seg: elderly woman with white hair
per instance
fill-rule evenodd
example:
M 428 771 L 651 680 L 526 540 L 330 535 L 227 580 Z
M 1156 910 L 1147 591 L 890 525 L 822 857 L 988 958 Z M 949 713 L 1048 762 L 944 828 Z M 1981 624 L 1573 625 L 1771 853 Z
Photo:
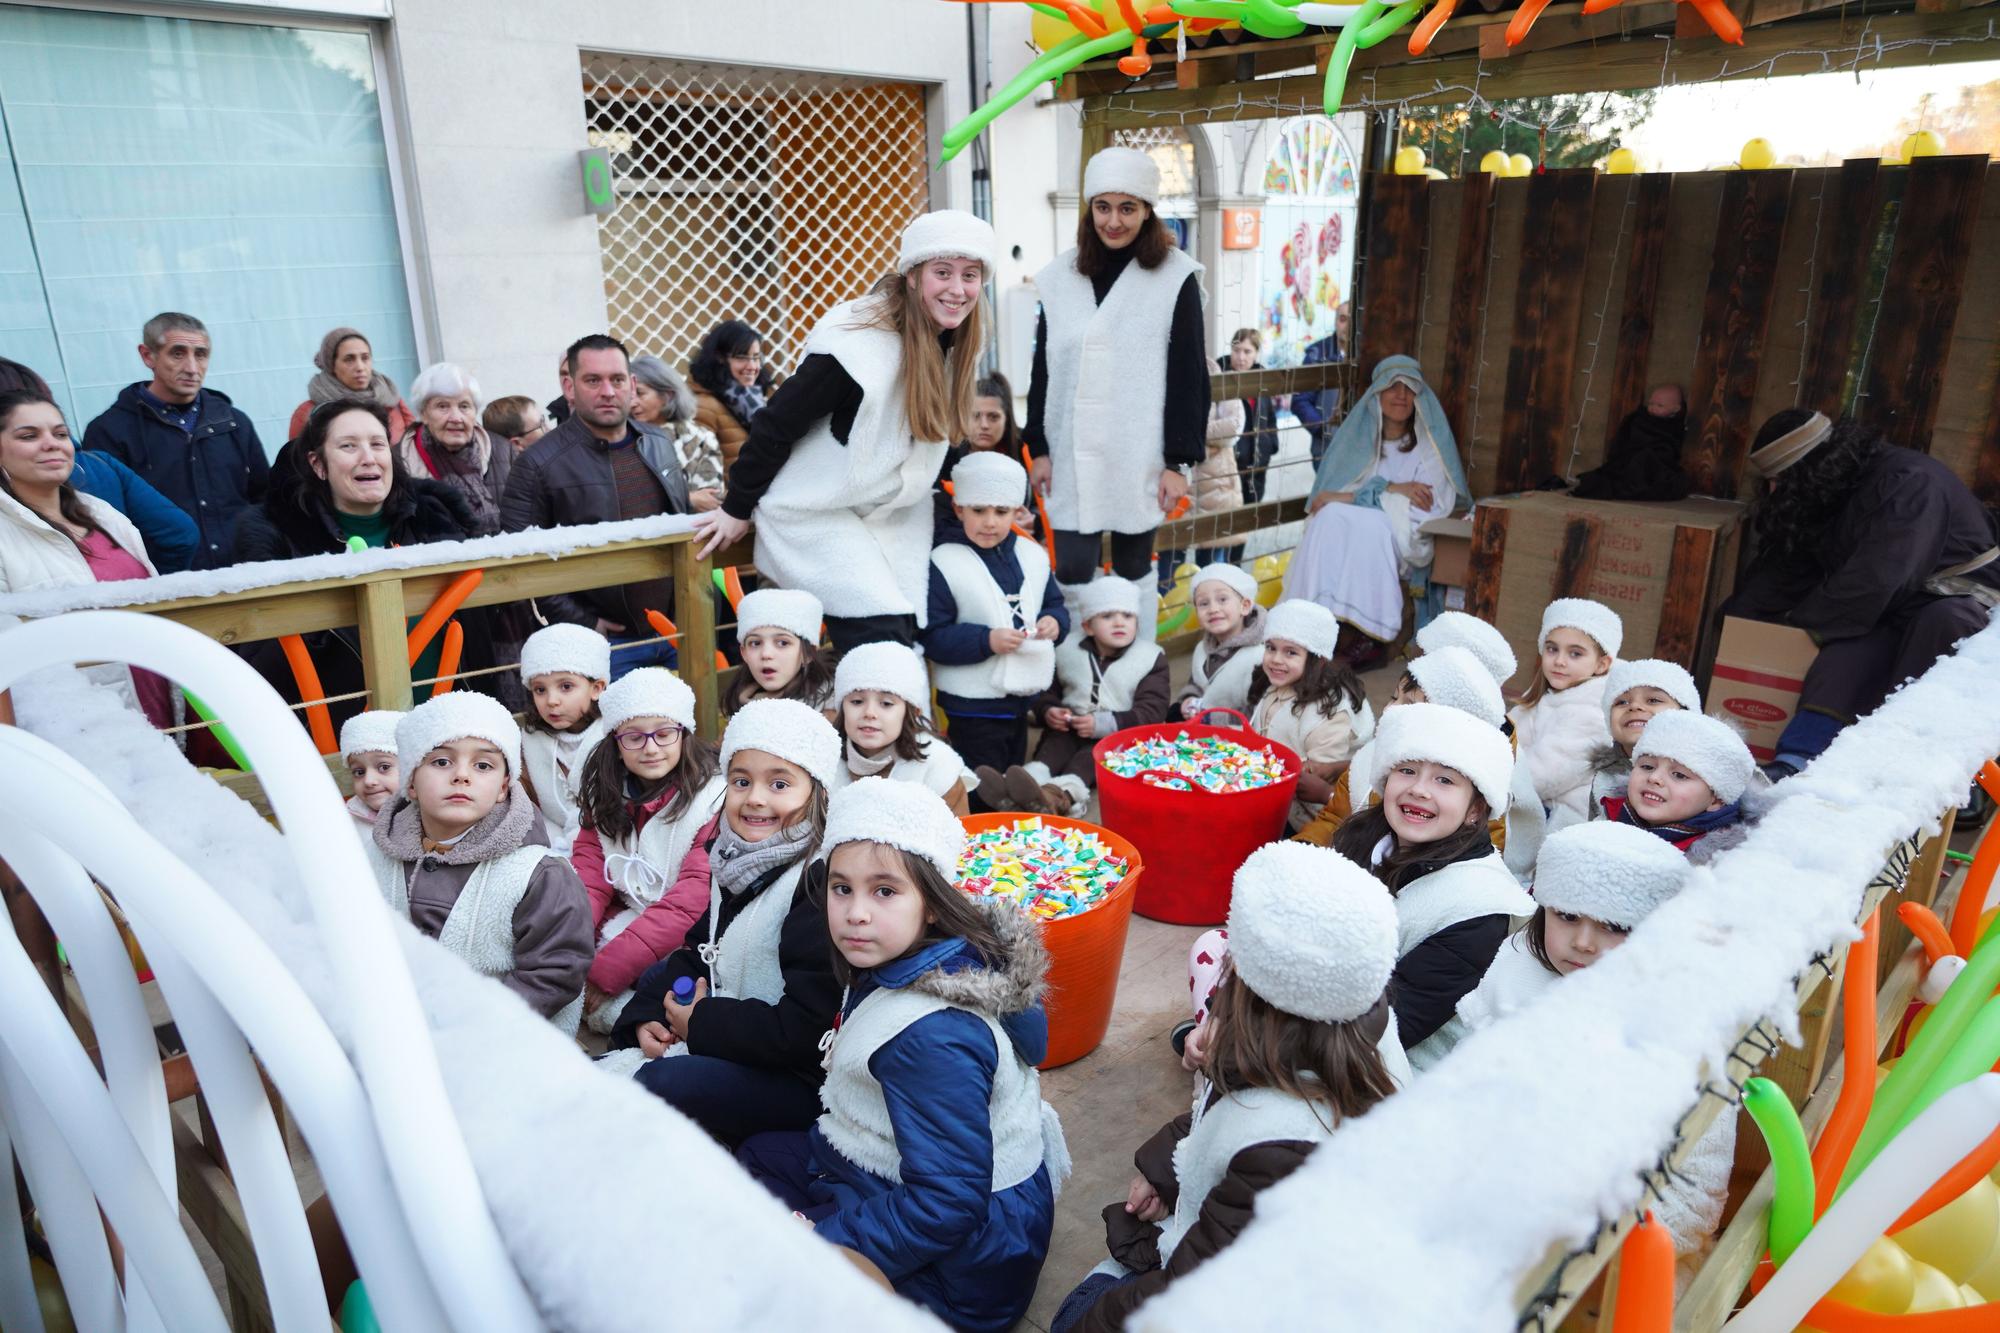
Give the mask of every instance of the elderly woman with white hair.
M 690 489 L 690 504 L 694 513 L 717 509 L 723 500 L 725 465 L 722 447 L 715 433 L 696 421 L 697 401 L 691 389 L 669 365 L 655 355 L 640 355 L 630 361 L 634 400 L 630 418 L 657 427 L 672 439 L 676 454 Z
M 424 369 L 412 383 L 409 396 L 418 420 L 401 436 L 396 449 L 404 470 L 413 477 L 440 481 L 456 490 L 472 510 L 475 535 L 488 535 L 500 531 L 500 504 L 512 459 L 512 448 L 497 447 L 480 422 L 481 402 L 478 381 L 455 363 L 438 363 Z

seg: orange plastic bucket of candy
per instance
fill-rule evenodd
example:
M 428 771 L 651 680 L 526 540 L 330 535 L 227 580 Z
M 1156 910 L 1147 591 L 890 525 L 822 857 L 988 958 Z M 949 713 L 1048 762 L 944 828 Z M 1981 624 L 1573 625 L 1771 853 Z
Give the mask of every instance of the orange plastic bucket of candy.
M 1043 826 L 1093 833 L 1127 865 L 1123 879 L 1086 911 L 1042 922 L 1042 939 L 1050 957 L 1045 1004 L 1049 1030 L 1047 1055 L 1039 1068 L 1050 1069 L 1078 1060 L 1098 1047 L 1108 1029 L 1134 901 L 1143 866 L 1141 855 L 1129 841 L 1098 825 L 1058 816 L 996 813 L 960 817 L 968 834 L 1011 827 L 1025 820 L 1038 819 Z
M 1234 872 L 1256 848 L 1285 836 L 1288 811 L 1295 797 L 1300 761 L 1295 753 L 1248 730 L 1248 720 L 1234 713 L 1245 725 L 1240 729 L 1181 721 L 1130 728 L 1106 736 L 1093 747 L 1102 820 L 1136 846 L 1151 870 L 1135 901 L 1135 910 L 1148 918 L 1183 925 L 1217 925 L 1226 920 Z M 1169 789 L 1137 776 L 1121 776 L 1105 765 L 1107 755 L 1155 739 L 1171 743 L 1184 734 L 1195 748 L 1214 737 L 1257 749 L 1268 748 L 1283 765 L 1284 777 L 1266 786 L 1232 792 Z

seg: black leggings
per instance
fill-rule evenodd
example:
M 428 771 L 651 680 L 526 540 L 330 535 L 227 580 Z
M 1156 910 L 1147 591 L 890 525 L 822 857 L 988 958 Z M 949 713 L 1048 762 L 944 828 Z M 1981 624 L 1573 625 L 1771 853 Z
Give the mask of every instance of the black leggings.
M 1101 533 L 1081 533 L 1055 530 L 1055 577 L 1060 584 L 1075 585 L 1087 583 L 1096 576 L 1101 560 Z M 1153 567 L 1154 531 L 1139 533 L 1111 533 L 1112 573 L 1137 583 L 1146 579 Z

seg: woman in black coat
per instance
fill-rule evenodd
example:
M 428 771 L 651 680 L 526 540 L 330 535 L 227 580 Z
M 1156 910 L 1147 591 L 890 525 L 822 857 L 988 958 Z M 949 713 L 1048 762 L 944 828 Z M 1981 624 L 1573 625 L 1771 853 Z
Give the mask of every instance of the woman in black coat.
M 474 535 L 474 517 L 464 499 L 449 485 L 404 474 L 389 440 L 387 413 L 371 401 L 344 398 L 315 407 L 298 439 L 280 455 L 264 502 L 241 517 L 234 539 L 237 564 L 343 553 L 357 537 L 370 549 L 466 539 Z M 351 626 L 303 635 L 326 697 L 354 693 L 365 689 L 358 631 Z M 300 688 L 278 641 L 272 639 L 249 646 L 245 656 L 289 702 L 299 702 Z M 465 640 L 459 670 L 470 671 L 494 665 L 487 613 L 482 608 L 457 612 Z M 444 635 L 440 631 L 411 672 L 417 681 L 436 676 Z M 358 697 L 328 704 L 334 727 L 373 702 Z M 489 675 L 458 683 L 455 687 L 491 691 Z M 428 697 L 428 686 L 418 686 L 419 697 Z

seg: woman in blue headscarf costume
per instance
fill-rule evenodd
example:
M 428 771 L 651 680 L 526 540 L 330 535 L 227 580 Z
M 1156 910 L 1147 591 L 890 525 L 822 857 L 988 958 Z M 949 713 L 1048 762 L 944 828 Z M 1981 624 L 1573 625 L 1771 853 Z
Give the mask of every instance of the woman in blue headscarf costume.
M 1305 532 L 1290 564 L 1285 595 L 1326 605 L 1340 621 L 1379 641 L 1393 641 L 1402 626 L 1405 585 L 1427 586 L 1433 543 L 1419 528 L 1430 519 L 1446 516 L 1470 497 L 1452 431 L 1439 402 L 1413 358 L 1397 354 L 1377 363 L 1370 385 L 1339 426 L 1315 476 Z

